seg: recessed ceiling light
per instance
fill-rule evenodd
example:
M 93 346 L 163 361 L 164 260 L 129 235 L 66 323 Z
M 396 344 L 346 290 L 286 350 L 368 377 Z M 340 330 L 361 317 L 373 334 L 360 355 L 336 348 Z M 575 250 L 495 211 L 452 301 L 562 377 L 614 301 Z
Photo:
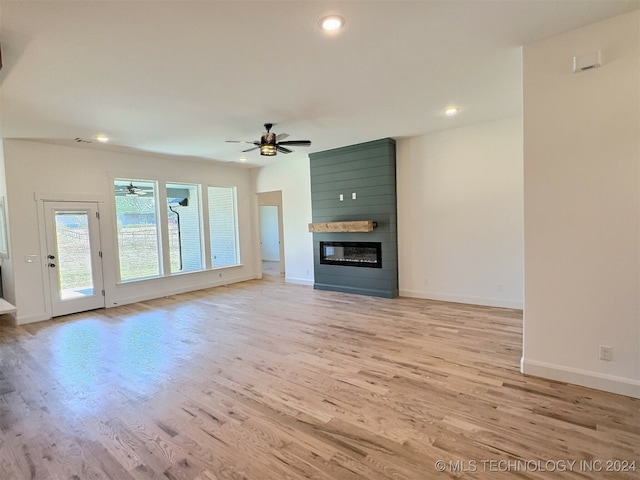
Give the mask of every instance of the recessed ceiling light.
M 247 160 L 247 158 L 245 157 L 240 157 L 239 160 L 241 162 L 246 162 Z
M 333 32 L 339 30 L 344 26 L 345 20 L 343 17 L 336 15 L 329 15 L 331 16 L 326 16 L 321 19 L 319 23 L 320 27 L 325 31 L 329 32 Z
M 444 113 L 448 116 L 452 116 L 456 115 L 459 111 L 459 108 L 457 107 L 453 107 L 453 106 L 445 109 Z
M 109 137 L 103 134 L 97 134 L 94 138 L 98 141 L 102 143 L 106 143 L 109 141 Z

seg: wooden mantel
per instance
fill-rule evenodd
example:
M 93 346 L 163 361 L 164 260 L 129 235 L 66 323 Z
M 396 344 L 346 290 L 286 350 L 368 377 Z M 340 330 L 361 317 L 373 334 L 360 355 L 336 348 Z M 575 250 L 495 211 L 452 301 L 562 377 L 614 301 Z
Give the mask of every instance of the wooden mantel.
M 309 232 L 315 233 L 346 232 L 372 232 L 377 225 L 376 222 L 369 220 L 364 220 L 362 221 L 327 222 L 323 223 L 312 223 L 308 224 Z

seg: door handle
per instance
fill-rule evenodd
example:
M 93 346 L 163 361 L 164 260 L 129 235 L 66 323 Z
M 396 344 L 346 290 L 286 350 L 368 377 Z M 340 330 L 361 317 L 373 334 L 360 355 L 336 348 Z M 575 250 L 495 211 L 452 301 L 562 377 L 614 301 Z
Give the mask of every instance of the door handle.
M 55 259 L 55 256 L 53 255 L 48 255 L 47 258 L 51 260 Z
M 56 267 L 56 264 L 54 263 L 50 263 L 49 262 L 48 267 L 52 268 Z

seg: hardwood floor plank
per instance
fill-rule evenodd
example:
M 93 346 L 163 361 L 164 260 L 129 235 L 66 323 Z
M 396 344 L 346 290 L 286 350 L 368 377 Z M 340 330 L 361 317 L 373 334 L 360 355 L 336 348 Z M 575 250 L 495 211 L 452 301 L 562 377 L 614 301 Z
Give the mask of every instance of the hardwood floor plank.
M 522 311 L 404 298 L 390 300 L 323 291 L 284 283 L 278 276 L 128 305 L 67 316 L 45 323 L 14 327 L 0 323 L 0 480 L 96 479 L 139 480 L 275 480 L 292 479 L 371 480 L 447 478 L 604 479 L 602 470 L 580 468 L 580 462 L 635 461 L 636 471 L 605 472 L 607 480 L 640 478 L 640 400 L 520 374 Z M 542 472 L 532 461 L 576 461 L 573 471 Z M 508 470 L 497 469 L 498 462 L 522 462 Z M 438 460 L 445 462 L 443 471 L 435 468 Z

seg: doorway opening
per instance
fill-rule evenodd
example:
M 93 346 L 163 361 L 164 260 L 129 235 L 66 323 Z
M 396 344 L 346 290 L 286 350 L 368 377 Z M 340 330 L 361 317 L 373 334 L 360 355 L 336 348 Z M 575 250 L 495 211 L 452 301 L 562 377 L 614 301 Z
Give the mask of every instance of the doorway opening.
M 263 275 L 278 276 L 285 276 L 285 270 L 282 201 L 281 191 L 258 193 L 260 232 L 261 270 Z

